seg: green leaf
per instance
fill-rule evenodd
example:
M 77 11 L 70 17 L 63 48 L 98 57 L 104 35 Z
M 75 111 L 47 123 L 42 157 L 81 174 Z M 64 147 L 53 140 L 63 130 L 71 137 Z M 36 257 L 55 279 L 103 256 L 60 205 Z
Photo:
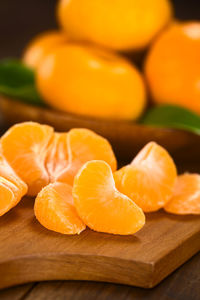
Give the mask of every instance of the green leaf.
M 149 109 L 143 117 L 140 123 L 148 125 L 150 125 L 158 127 L 165 127 L 177 129 L 181 129 L 195 133 L 200 135 L 200 116 L 184 108 L 178 106 L 168 105 L 162 105 Z
M 0 93 L 4 95 L 12 98 L 16 98 L 19 100 L 23 100 L 24 102 L 36 105 L 44 105 L 43 101 L 42 101 L 36 88 L 34 72 L 30 69 L 22 64 L 21 61 L 14 59 L 6 59 L 1 61 L 0 62 Z

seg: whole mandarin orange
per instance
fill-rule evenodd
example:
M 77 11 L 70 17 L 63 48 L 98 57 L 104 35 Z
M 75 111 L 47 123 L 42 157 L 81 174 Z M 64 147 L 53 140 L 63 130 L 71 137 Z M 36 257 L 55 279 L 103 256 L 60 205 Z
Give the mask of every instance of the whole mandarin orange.
M 35 69 L 39 64 L 42 58 L 47 54 L 53 49 L 58 46 L 64 44 L 68 41 L 68 38 L 66 34 L 60 31 L 50 31 L 41 34 L 35 37 L 26 48 L 22 58 L 24 63 L 29 67 Z
M 58 7 L 58 18 L 61 25 L 74 39 L 89 41 L 113 49 L 121 50 L 140 49 L 146 47 L 158 32 L 170 21 L 172 14 L 172 7 L 169 0 L 85 0 L 60 0 Z
M 135 119 L 140 116 L 145 106 L 146 100 L 146 94 L 143 79 L 138 70 L 125 59 L 118 55 L 94 47 L 75 44 L 67 44 L 56 49 L 43 60 L 36 72 L 36 80 L 39 91 L 48 104 L 63 111 L 89 116 L 110 118 L 115 119 Z
M 145 72 L 152 96 L 154 101 L 159 104 L 168 103 L 182 106 L 200 114 L 200 34 L 200 22 L 185 22 L 183 23 L 176 23 L 171 25 L 166 31 L 161 34 L 152 46 L 146 60 L 145 67 Z

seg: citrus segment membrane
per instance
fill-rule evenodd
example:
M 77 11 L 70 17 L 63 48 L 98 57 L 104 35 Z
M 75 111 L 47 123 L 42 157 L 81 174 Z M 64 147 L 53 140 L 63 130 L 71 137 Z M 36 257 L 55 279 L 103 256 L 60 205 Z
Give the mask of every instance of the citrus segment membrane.
M 79 217 L 74 206 L 73 202 L 72 193 L 72 189 L 69 185 L 62 183 L 55 182 L 55 183 L 50 184 L 43 188 L 36 198 L 34 207 L 35 215 L 37 219 L 42 225 L 48 229 L 64 234 L 78 234 L 84 230 L 86 226 Z
M 177 175 L 176 167 L 172 159 L 168 153 L 165 149 L 154 142 L 150 142 L 142 149 L 130 164 L 122 168 L 114 173 L 116 185 L 120 192 L 126 195 L 132 199 L 144 212 L 156 211 L 163 207 L 169 200 L 172 195 L 173 189 Z
M 145 217 L 141 209 L 130 199 L 126 196 L 122 194 L 116 189 L 111 167 L 104 161 L 97 160 L 87 162 L 79 171 L 74 180 L 73 193 L 75 207 L 79 215 L 85 224 L 90 228 L 96 231 L 124 235 L 133 234 L 142 228 L 145 223 Z

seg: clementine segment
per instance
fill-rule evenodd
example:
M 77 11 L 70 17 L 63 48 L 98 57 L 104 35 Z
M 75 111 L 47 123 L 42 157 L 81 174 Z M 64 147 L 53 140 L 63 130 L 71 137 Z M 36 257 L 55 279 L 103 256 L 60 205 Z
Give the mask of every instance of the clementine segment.
M 73 184 L 74 177 L 80 168 L 83 164 L 90 160 L 103 160 L 108 163 L 113 171 L 115 171 L 117 166 L 117 162 L 114 153 L 110 144 L 107 140 L 99 135 L 88 129 L 79 128 L 70 130 L 67 135 L 68 151 L 68 165 L 58 177 L 57 175 L 57 180 L 71 184 Z
M 17 192 L 16 194 L 15 192 L 16 199 L 17 201 L 21 199 L 27 192 L 28 188 L 25 182 L 20 179 L 19 177 L 11 167 L 5 159 L 1 153 L 0 155 L 0 176 L 10 182 L 18 189 Z
M 74 206 L 73 202 L 72 193 L 72 189 L 69 185 L 62 183 L 56 183 L 58 182 L 47 185 L 45 188 L 43 188 L 36 198 L 34 207 L 35 215 L 37 219 L 42 225 L 48 229 L 64 234 L 78 234 L 84 230 L 86 226 L 79 217 Z
M 28 186 L 28 194 L 32 196 L 36 195 L 41 189 L 43 187 L 49 183 L 49 177 L 45 167 L 45 162 L 47 150 L 50 142 L 53 137 L 53 128 L 49 126 L 36 123 L 32 122 L 26 122 L 24 123 L 18 124 L 11 127 L 3 136 L 0 141 L 2 152 L 5 158 L 22 180 L 26 182 Z
M 68 42 L 68 39 L 66 34 L 61 31 L 50 31 L 41 34 L 35 37 L 30 43 L 25 50 L 23 57 L 23 62 L 29 67 L 35 69 L 38 67 L 42 60 L 47 54 L 55 49 L 55 48 Z
M 16 205 L 27 192 L 28 188 L 26 184 L 21 180 L 10 166 L 5 159 L 1 153 L 0 155 L 0 216 L 1 216 L 7 212 Z
M 178 177 L 175 185 L 173 194 L 169 202 L 165 205 L 164 209 L 168 212 L 170 213 L 183 215 L 188 214 L 200 214 L 200 175 L 198 174 L 189 174 L 188 173 L 178 176 Z
M 120 192 L 126 195 L 131 198 L 134 202 L 146 212 L 156 211 L 163 207 L 169 200 L 172 195 L 173 189 L 177 175 L 176 167 L 172 159 L 166 150 L 160 146 L 153 142 L 146 145 L 139 153 L 132 162 L 132 163 L 115 172 L 114 175 L 116 186 Z
M 85 224 L 90 228 L 96 231 L 124 235 L 133 234 L 142 228 L 145 223 L 145 217 L 142 211 L 131 199 L 117 191 L 114 180 L 111 168 L 106 162 L 97 160 L 95 161 L 90 161 L 83 165 L 77 174 L 74 181 L 73 192 L 74 204 L 79 215 Z
M 4 178 L 0 176 L 0 212 L 0 216 L 1 216 L 7 212 L 14 206 L 16 205 L 18 201 L 17 200 L 15 196 L 15 194 L 17 191 L 17 190 L 16 186 L 9 181 Z
M 18 204 L 18 203 L 24 195 L 26 193 L 22 193 L 22 191 L 14 184 L 8 180 L 1 176 L 0 177 L 0 216 L 4 215 L 7 212 L 12 208 Z
M 47 152 L 47 155 L 45 164 L 47 171 L 49 175 L 49 181 L 52 182 L 56 181 L 62 173 L 67 168 L 69 164 L 69 151 L 67 143 L 68 133 L 57 133 L 55 132 L 52 140 Z

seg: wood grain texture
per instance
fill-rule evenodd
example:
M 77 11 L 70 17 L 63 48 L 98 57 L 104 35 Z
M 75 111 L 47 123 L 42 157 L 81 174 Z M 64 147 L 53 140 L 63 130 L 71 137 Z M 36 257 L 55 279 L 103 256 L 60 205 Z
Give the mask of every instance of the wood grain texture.
M 48 280 L 59 280 L 63 279 L 72 280 L 90 280 L 120 283 L 139 286 L 149 288 L 154 286 L 198 251 L 200 250 L 200 217 L 194 216 L 179 217 L 170 215 L 162 211 L 148 215 L 145 227 L 134 236 L 117 236 L 106 234 L 97 233 L 88 229 L 77 236 L 66 236 L 49 231 L 40 225 L 36 220 L 33 214 L 33 199 L 26 198 L 15 208 L 0 219 L 0 288 L 28 282 Z
M 130 162 L 138 151 L 147 143 L 153 140 L 166 148 L 173 156 L 178 161 L 184 162 L 187 161 L 192 162 L 190 161 L 200 162 L 200 136 L 187 132 L 179 130 L 166 129 L 144 126 L 132 122 L 122 121 L 113 121 L 97 119 L 84 118 L 77 115 L 68 114 L 47 108 L 42 108 L 25 104 L 24 103 L 8 99 L 4 97 L 0 97 L 0 108 L 5 120 L 9 126 L 15 123 L 32 120 L 38 122 L 51 125 L 58 131 L 67 131 L 72 128 L 77 127 L 89 128 L 107 138 L 112 144 L 117 157 L 125 162 Z
M 57 281 L 43 282 L 32 284 L 28 284 L 6 289 L 0 291 L 0 299 L 3 300 L 47 300 L 86 300 L 126 300 L 156 300 L 160 299 L 165 300 L 199 300 L 200 290 L 200 253 L 196 255 L 181 267 L 170 275 L 157 286 L 151 289 L 144 289 L 123 285 L 98 282 L 74 281 Z
M 27 295 L 28 295 L 35 285 L 35 283 L 30 283 L 28 284 L 17 286 L 13 288 L 7 289 L 3 289 L 5 290 L 0 291 L 0 299 L 3 300 L 20 300 L 25 299 Z

